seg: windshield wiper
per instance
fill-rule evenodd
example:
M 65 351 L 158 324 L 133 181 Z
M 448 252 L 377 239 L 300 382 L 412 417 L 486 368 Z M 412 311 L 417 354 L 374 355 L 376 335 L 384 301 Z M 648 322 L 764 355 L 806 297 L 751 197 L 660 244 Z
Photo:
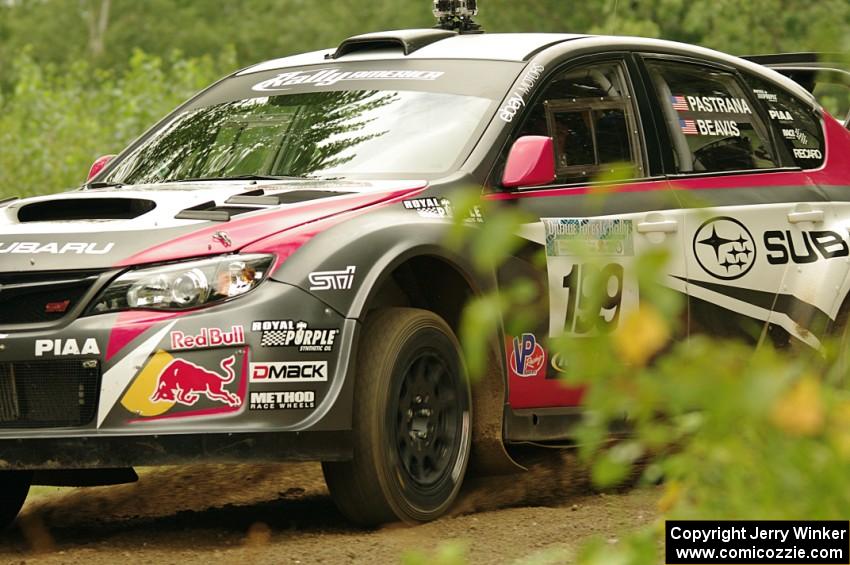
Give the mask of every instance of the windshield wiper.
M 111 182 L 105 182 L 99 181 L 101 182 L 96 182 L 88 183 L 85 187 L 89 189 L 110 188 L 115 188 L 124 187 L 123 183 Z
M 166 179 L 160 183 L 194 182 L 229 181 L 252 180 L 303 180 L 313 178 L 305 176 L 283 176 L 271 175 L 248 174 L 244 175 L 219 177 L 206 177 L 180 178 Z

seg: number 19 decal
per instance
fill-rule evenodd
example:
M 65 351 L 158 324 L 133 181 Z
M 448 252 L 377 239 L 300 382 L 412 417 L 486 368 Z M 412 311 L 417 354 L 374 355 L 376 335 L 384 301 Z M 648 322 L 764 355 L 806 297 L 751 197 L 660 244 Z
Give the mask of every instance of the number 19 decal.
M 601 333 L 611 333 L 616 329 L 619 321 L 623 298 L 624 270 L 623 265 L 616 263 L 610 263 L 603 266 L 593 263 L 571 264 L 567 273 L 563 278 L 562 284 L 567 293 L 566 312 L 564 330 L 568 333 L 581 334 L 589 334 L 595 331 Z

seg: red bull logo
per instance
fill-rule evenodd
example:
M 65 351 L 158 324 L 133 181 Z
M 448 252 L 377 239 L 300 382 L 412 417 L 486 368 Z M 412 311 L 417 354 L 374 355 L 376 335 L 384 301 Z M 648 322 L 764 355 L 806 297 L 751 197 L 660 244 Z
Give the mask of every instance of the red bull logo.
M 202 395 L 212 401 L 222 403 L 234 408 L 241 406 L 242 400 L 236 395 L 226 390 L 225 386 L 233 382 L 237 378 L 234 370 L 235 356 L 231 356 L 221 361 L 220 366 L 223 374 L 219 374 L 182 359 L 173 359 L 159 375 L 154 393 L 149 397 L 152 402 L 162 402 L 177 403 L 187 406 L 194 406 Z
M 515 375 L 521 377 L 533 377 L 539 375 L 546 365 L 545 356 L 545 352 L 539 343 L 537 343 L 535 335 L 530 333 L 526 333 L 513 338 L 511 351 L 509 357 L 509 366 Z
M 245 343 L 245 334 L 243 325 L 232 326 L 229 331 L 218 328 L 201 328 L 199 335 L 187 335 L 180 331 L 172 331 L 170 335 L 171 346 L 171 350 L 178 350 L 208 348 L 227 346 L 241 345 Z

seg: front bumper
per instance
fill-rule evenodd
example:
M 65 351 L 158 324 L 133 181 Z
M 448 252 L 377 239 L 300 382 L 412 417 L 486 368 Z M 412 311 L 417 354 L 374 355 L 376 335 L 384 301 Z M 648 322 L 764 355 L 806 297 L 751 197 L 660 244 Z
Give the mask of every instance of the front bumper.
M 338 458 L 342 452 L 336 441 L 326 446 L 323 434 L 350 431 L 353 385 L 347 377 L 358 323 L 344 318 L 316 297 L 294 286 L 270 280 L 248 295 L 214 307 L 179 314 L 169 313 L 133 312 L 78 318 L 63 327 L 30 331 L 0 331 L 0 467 L 55 468 L 57 464 L 80 466 L 114 466 L 133 460 L 143 464 L 200 460 L 217 454 L 242 460 L 247 450 L 255 453 L 248 458 L 262 459 L 263 445 L 270 449 L 267 460 Z M 59 386 L 33 367 L 53 367 L 70 363 L 97 379 L 93 391 Z M 51 399 L 66 412 L 78 401 L 82 416 L 70 426 L 67 419 L 36 421 L 51 411 L 37 409 Z M 22 378 L 41 378 L 40 383 L 23 383 Z

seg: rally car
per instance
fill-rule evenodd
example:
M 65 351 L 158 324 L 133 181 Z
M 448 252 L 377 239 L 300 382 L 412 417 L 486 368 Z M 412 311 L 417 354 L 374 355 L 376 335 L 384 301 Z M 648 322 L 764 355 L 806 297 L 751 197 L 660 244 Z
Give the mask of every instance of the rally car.
M 210 462 L 319 460 L 338 508 L 357 524 L 430 521 L 448 511 L 469 467 L 482 474 L 514 469 L 504 444 L 561 442 L 580 407 L 582 391 L 560 384 L 570 366 L 547 350 L 548 337 L 616 331 L 620 320 L 640 302 L 633 259 L 647 250 L 665 248 L 671 257 L 664 283 L 688 298 L 686 330 L 728 333 L 756 324 L 761 338 L 816 347 L 843 315 L 850 282 L 847 221 L 850 216 L 850 135 L 801 85 L 758 64 L 699 47 L 658 40 L 562 34 L 488 34 L 457 12 L 443 28 L 383 32 L 349 38 L 335 48 L 264 62 L 231 74 L 182 105 L 114 158 L 98 160 L 86 185 L 66 193 L 0 203 L 0 523 L 12 522 L 32 484 L 88 485 L 133 480 L 133 466 Z M 521 331 L 494 339 L 492 364 L 485 377 L 470 388 L 456 335 L 461 312 L 470 298 L 519 276 L 537 277 L 541 288 L 541 316 Z M 534 219 L 519 230 L 527 245 L 497 273 L 477 271 L 470 256 L 444 243 L 453 215 L 452 194 L 476 186 L 491 207 L 517 207 Z M 596 179 L 626 164 L 632 178 L 603 202 L 592 195 Z M 605 280 L 602 307 L 585 286 L 593 280 Z M 474 208 L 464 223 L 473 232 L 487 219 Z M 530 258 L 545 249 L 545 270 Z

